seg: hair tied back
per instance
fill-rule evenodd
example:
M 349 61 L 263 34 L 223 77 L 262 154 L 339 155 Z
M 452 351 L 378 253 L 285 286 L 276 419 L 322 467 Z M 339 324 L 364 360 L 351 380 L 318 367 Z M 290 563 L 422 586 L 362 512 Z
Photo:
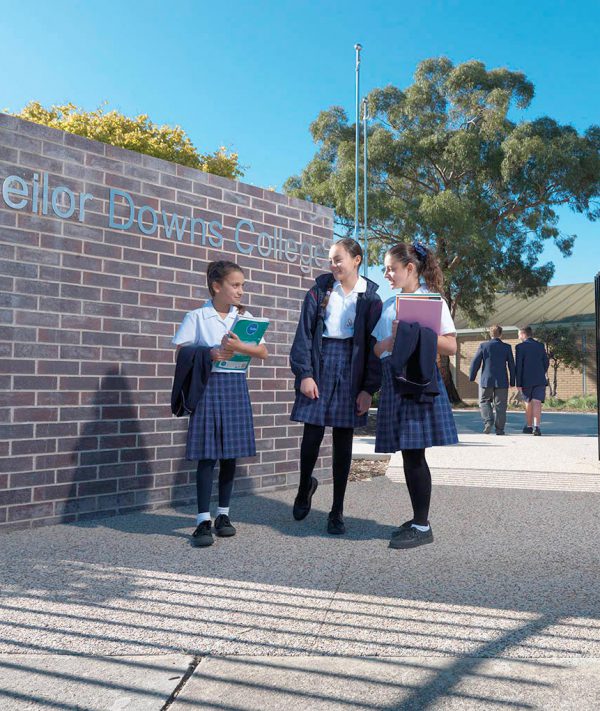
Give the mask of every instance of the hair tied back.
M 424 261 L 427 257 L 428 252 L 427 247 L 420 242 L 414 241 L 412 246 L 418 257 L 420 261 Z

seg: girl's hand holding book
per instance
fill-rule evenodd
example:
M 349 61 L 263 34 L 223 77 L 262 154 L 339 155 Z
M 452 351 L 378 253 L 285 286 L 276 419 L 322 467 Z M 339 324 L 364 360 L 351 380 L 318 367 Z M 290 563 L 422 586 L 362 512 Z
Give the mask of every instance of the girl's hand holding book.
M 214 361 L 223 361 L 228 360 L 231 356 L 231 354 L 227 354 L 225 350 L 220 347 L 214 347 L 210 350 L 211 360 Z
M 237 335 L 230 331 L 223 338 L 221 344 L 221 350 L 228 354 L 226 359 L 231 358 L 239 349 L 239 345 L 241 344 L 241 340 Z

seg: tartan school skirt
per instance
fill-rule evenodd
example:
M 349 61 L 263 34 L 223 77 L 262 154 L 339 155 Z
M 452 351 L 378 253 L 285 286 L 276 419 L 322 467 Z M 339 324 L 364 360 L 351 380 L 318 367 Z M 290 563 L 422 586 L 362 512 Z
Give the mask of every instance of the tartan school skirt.
M 189 420 L 186 453 L 186 460 L 208 459 L 225 459 L 255 456 L 256 451 L 252 411 L 245 373 L 227 373 L 211 372 L 202 396 Z
M 353 339 L 337 339 L 323 338 L 320 369 L 319 398 L 313 400 L 297 391 L 290 419 L 294 421 L 323 426 L 346 428 L 364 427 L 367 423 L 367 413 L 359 417 L 356 413 L 356 398 L 352 395 L 350 379 Z
M 382 453 L 395 452 L 406 449 L 419 449 L 456 444 L 458 440 L 457 432 L 448 396 L 439 371 L 436 365 L 437 382 L 440 393 L 431 403 L 418 404 L 413 399 L 404 397 L 395 392 L 390 356 L 382 360 L 383 375 L 377 416 L 375 452 Z

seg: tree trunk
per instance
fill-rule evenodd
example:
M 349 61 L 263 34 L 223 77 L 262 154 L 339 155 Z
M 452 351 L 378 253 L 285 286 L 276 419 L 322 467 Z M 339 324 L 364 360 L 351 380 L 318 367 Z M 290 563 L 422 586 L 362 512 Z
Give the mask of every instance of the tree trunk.
M 551 389 L 551 394 L 553 397 L 557 397 L 557 382 L 558 364 L 555 364 L 553 368 L 553 386 Z
M 454 405 L 463 404 L 460 396 L 455 386 L 450 368 L 450 356 L 439 356 L 440 364 L 440 370 L 443 381 L 447 391 L 450 402 Z

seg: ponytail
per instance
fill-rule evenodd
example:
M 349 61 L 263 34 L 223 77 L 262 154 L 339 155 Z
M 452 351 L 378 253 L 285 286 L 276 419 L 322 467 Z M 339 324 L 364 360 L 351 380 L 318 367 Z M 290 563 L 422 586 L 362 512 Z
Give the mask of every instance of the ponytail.
M 420 279 L 424 281 L 428 290 L 433 292 L 442 293 L 443 289 L 443 274 L 437 258 L 432 250 L 420 242 L 415 241 L 411 244 L 400 242 L 389 249 L 386 254 L 390 256 L 393 260 L 398 261 L 405 265 L 413 264 Z

